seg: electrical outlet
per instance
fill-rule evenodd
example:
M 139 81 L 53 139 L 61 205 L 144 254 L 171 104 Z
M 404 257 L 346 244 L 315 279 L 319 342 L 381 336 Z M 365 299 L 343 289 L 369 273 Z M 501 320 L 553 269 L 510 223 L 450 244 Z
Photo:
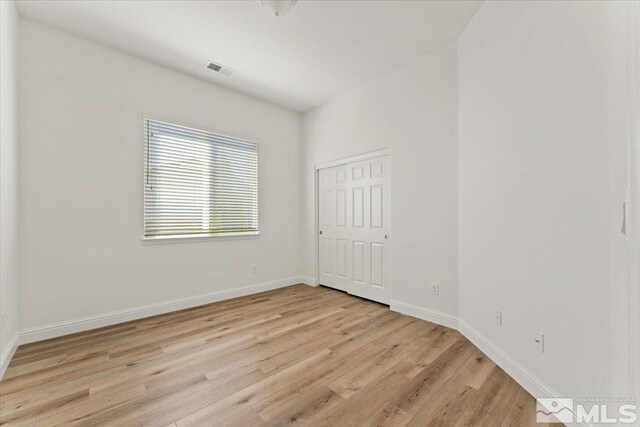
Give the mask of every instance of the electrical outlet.
M 258 272 L 258 265 L 253 265 L 252 270 L 253 274 L 257 274 Z
M 535 333 L 534 340 L 536 350 L 541 353 L 544 353 L 545 348 L 544 347 L 544 336 L 543 332 L 539 330 L 535 330 L 534 333 Z
M 498 310 L 496 310 L 495 313 L 495 322 L 497 326 L 502 326 L 502 311 Z
M 439 284 L 432 284 L 432 295 L 437 296 L 439 296 Z

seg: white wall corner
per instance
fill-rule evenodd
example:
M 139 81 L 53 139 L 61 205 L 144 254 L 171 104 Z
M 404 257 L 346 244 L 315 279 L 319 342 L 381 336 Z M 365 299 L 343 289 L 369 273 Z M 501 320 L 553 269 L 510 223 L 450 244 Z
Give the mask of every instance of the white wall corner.
M 300 279 L 301 283 L 305 284 L 306 285 L 315 287 L 319 286 L 319 285 L 316 279 L 310 276 L 301 276 Z
M 392 300 L 390 306 L 391 310 L 427 321 L 458 330 L 463 335 L 534 397 L 561 397 L 559 393 L 545 383 L 525 368 L 509 355 L 505 351 L 466 322 L 456 316 L 401 301 Z
M 560 394 L 544 383 L 520 364 L 497 345 L 465 321 L 461 319 L 459 321 L 459 331 L 470 341 L 477 347 L 524 388 L 534 397 L 560 397 Z
M 395 300 L 391 300 L 390 305 L 391 310 L 427 321 L 451 328 L 456 329 L 458 328 L 458 317 L 451 314 L 429 309 L 412 304 Z
M 486 355 L 529 393 L 535 398 L 554 398 L 563 397 L 555 390 L 550 387 L 520 364 L 497 345 L 462 319 L 458 319 L 458 330 L 463 335 Z M 586 422 L 575 424 L 587 427 L 593 427 L 593 424 Z
M 5 348 L 5 350 L 0 357 L 0 379 L 1 381 L 11 360 L 17 349 L 18 345 L 19 337 L 19 333 L 16 332 L 13 336 L 8 344 Z

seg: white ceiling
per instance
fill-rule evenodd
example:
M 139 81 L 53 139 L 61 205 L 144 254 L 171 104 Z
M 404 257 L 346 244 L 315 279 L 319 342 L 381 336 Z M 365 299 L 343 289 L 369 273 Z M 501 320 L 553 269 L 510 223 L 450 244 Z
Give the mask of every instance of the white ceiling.
M 364 1 L 301 0 L 287 16 L 274 18 L 261 8 L 258 0 L 236 1 L 20 1 L 18 5 L 21 15 L 86 37 L 112 47 L 199 78 L 210 81 L 300 112 L 306 111 L 431 50 L 456 39 L 481 5 L 482 1 Z M 209 59 L 237 70 L 231 77 L 221 75 L 205 68 Z

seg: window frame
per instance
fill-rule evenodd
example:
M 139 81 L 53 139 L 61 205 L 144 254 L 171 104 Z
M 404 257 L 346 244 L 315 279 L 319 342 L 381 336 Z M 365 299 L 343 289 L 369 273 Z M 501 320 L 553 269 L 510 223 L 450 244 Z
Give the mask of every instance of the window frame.
M 260 162 L 261 154 L 260 143 L 252 139 L 227 132 L 223 132 L 204 126 L 196 125 L 178 120 L 169 119 L 155 115 L 143 113 L 141 123 L 142 127 L 141 131 L 142 139 L 142 193 L 141 197 L 142 207 L 142 229 L 141 231 L 143 243 L 148 244 L 178 243 L 181 242 L 199 242 L 209 240 L 240 240 L 257 238 L 261 235 L 260 219 L 261 215 L 260 190 Z M 222 233 L 192 234 L 161 236 L 145 236 L 145 195 L 147 182 L 146 181 L 146 168 L 145 155 L 146 145 L 145 122 L 148 120 L 158 121 L 194 129 L 201 131 L 208 132 L 222 136 L 238 139 L 255 144 L 257 152 L 258 162 L 257 180 L 258 188 L 257 206 L 258 214 L 258 231 L 253 231 Z

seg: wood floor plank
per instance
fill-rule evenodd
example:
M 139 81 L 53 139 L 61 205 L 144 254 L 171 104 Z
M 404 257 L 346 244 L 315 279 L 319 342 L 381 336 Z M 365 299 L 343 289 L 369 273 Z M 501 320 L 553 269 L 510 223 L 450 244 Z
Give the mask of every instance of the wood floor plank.
M 503 427 L 512 427 L 521 426 L 528 427 L 541 426 L 543 425 L 536 422 L 536 401 L 532 396 L 523 389 L 519 389 L 516 395 L 513 403 L 501 425 Z
M 316 418 L 317 425 L 326 426 L 359 426 L 372 415 L 372 411 L 382 407 L 388 403 L 396 400 L 398 395 L 401 395 L 406 388 L 409 381 L 406 377 L 407 372 L 411 366 L 402 360 L 392 368 L 388 370 L 375 382 L 371 383 L 364 387 L 357 393 L 345 400 L 332 411 L 319 414 Z
M 325 350 L 299 362 L 295 365 L 277 373 L 238 392 L 234 393 L 223 399 L 211 405 L 207 405 L 185 417 L 177 421 L 177 426 L 201 425 L 215 417 L 216 420 L 222 421 L 233 416 L 238 410 L 242 410 L 278 391 L 280 389 L 294 384 L 297 380 L 297 376 L 313 365 L 322 362 L 331 355 L 331 350 Z
M 430 334 L 422 339 L 412 355 L 409 356 L 415 367 L 406 375 L 410 378 L 413 378 L 457 341 L 460 339 L 461 335 L 456 331 L 438 325 L 437 327 L 432 329 Z
M 326 288 L 297 285 L 21 346 L 11 362 L 0 386 L 0 425 L 15 426 L 282 426 L 287 425 L 326 426 L 431 426 L 470 425 L 535 426 L 535 399 L 457 331 L 390 311 L 388 307 Z
M 298 393 L 288 393 L 285 398 L 272 401 L 261 410 L 257 411 L 262 420 L 273 426 L 294 425 L 307 425 L 311 423 L 315 415 L 323 411 L 330 411 L 335 407 L 343 400 L 340 396 L 324 385 L 318 385 L 314 387 L 308 387 Z
M 413 417 L 393 403 L 387 403 L 370 418 L 372 419 L 363 420 L 362 425 L 383 427 L 388 426 L 401 427 L 406 425 Z
M 347 373 L 329 384 L 329 387 L 345 399 L 356 393 L 363 387 L 374 380 L 405 357 L 406 351 L 411 345 L 413 337 L 415 337 L 416 331 L 411 327 L 419 323 L 409 323 L 396 330 L 394 334 L 388 337 L 382 337 L 372 342 L 371 350 L 363 352 L 367 357 L 357 366 L 355 366 Z
M 428 404 L 437 395 L 442 392 L 443 387 L 451 378 L 455 376 L 466 361 L 473 354 L 474 348 L 469 342 L 462 338 L 452 345 L 435 360 L 421 371 L 420 373 L 407 384 L 406 390 L 399 398 L 396 402 L 399 407 L 409 413 L 414 414 L 420 411 L 422 407 Z
M 478 398 L 468 405 L 463 415 L 455 424 L 457 426 L 464 426 L 475 425 L 479 426 L 488 425 L 500 425 L 506 417 L 514 401 L 517 392 L 521 387 L 502 370 L 496 366 L 478 392 Z
M 468 386 L 478 390 L 481 388 L 487 378 L 496 366 L 492 361 L 479 350 L 476 350 L 461 369 L 464 375 L 464 378 L 463 382 Z
M 476 398 L 476 391 L 472 388 L 460 382 L 455 378 L 451 378 L 441 387 L 439 392 L 434 394 L 427 405 L 423 405 L 407 425 L 413 427 L 422 427 L 427 419 L 430 426 L 445 426 L 452 425 L 460 419 L 471 401 Z

